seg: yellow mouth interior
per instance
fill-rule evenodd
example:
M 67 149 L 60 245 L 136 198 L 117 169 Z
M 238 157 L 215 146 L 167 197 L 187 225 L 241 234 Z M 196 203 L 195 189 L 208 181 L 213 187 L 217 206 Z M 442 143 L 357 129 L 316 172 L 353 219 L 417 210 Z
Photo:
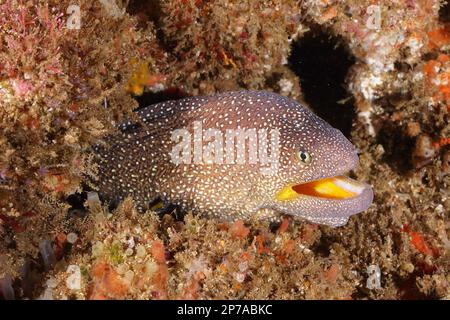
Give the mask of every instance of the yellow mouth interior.
M 364 186 L 356 181 L 344 176 L 337 176 L 335 177 L 327 178 L 301 184 L 291 184 L 280 190 L 276 196 L 276 199 L 281 201 L 286 200 L 292 200 L 297 198 L 302 195 L 330 199 L 346 199 L 354 197 L 361 193 L 364 188 Z

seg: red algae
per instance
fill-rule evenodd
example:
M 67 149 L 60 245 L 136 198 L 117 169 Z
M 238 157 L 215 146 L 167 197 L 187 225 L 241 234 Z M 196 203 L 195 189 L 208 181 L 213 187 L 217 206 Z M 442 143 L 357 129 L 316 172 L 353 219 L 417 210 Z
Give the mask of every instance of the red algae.
M 119 299 L 124 297 L 127 292 L 128 288 L 127 286 L 115 270 L 107 263 L 103 261 L 98 261 L 92 268 L 91 274 L 93 278 L 93 286 L 91 294 L 89 299 L 94 300 L 103 300 L 107 298 L 114 298 Z
M 243 239 L 247 237 L 249 233 L 250 232 L 248 228 L 244 226 L 244 222 L 241 220 L 237 220 L 237 221 L 233 223 L 229 229 L 229 233 L 230 233 L 232 237 L 238 238 L 242 238 Z

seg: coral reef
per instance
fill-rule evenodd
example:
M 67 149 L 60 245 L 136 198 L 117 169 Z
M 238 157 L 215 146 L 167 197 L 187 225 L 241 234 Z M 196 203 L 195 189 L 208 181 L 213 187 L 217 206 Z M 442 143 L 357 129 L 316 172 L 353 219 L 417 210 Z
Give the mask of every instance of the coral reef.
M 450 83 L 450 31 L 447 2 L 438 0 L 374 1 L 306 0 L 302 1 L 196 0 L 135 1 L 76 1 L 81 12 L 80 29 L 69 28 L 68 21 L 76 24 L 71 1 L 0 1 L 0 297 L 8 299 L 25 297 L 51 299 L 187 299 L 237 298 L 254 299 L 449 299 L 450 277 L 450 187 Z M 96 173 L 84 151 L 108 133 L 142 101 L 160 91 L 179 91 L 191 96 L 241 88 L 274 91 L 301 101 L 313 89 L 316 97 L 326 96 L 330 85 L 326 77 L 321 88 L 309 85 L 305 67 L 293 68 L 293 61 L 308 54 L 301 41 L 308 34 L 344 49 L 350 58 L 344 62 L 336 52 L 315 50 L 313 54 L 332 55 L 340 66 L 352 63 L 343 82 L 331 85 L 346 89 L 345 101 L 325 101 L 339 106 L 346 118 L 345 128 L 339 127 L 336 112 L 324 112 L 322 104 L 309 106 L 348 135 L 359 151 L 361 165 L 352 175 L 371 184 L 375 192 L 374 204 L 365 213 L 352 217 L 347 225 L 336 229 L 304 223 L 293 223 L 286 219 L 278 226 L 240 221 L 230 225 L 186 214 L 182 219 L 175 214 L 158 217 L 155 212 L 137 214 L 130 198 L 113 211 L 101 206 L 95 193 L 88 193 L 84 210 L 68 209 L 67 196 L 82 190 L 83 174 Z
M 0 274 L 15 273 L 27 255 L 35 256 L 40 242 L 44 239 L 52 239 L 63 226 L 67 208 L 64 197 L 78 190 L 83 172 L 89 170 L 88 162 L 83 153 L 93 142 L 113 128 L 115 123 L 138 105 L 126 91 L 126 84 L 134 67 L 130 66 L 131 59 L 146 61 L 146 65 L 154 74 L 158 74 L 154 59 L 159 59 L 153 30 L 150 26 L 144 33 L 135 28 L 135 21 L 126 14 L 116 17 L 100 3 L 88 1 L 78 1 L 78 11 L 70 12 L 71 1 L 31 1 L 25 2 L 8 0 L 0 2 L 0 128 L 0 207 L 0 256 L 8 255 L 7 263 L 0 265 Z M 69 24 L 79 21 L 80 29 L 69 28 Z
M 99 205 L 95 205 L 83 227 L 87 232 L 81 232 L 77 242 L 72 246 L 69 260 L 62 259 L 48 275 L 41 298 L 68 299 L 167 299 L 228 299 L 232 298 L 249 299 L 350 298 L 356 284 L 362 280 L 348 265 L 348 259 L 338 258 L 339 247 L 327 257 L 315 257 L 309 247 L 316 245 L 320 239 L 317 226 L 309 224 L 291 225 L 286 218 L 276 231 L 271 231 L 267 223 L 246 227 L 242 221 L 237 221 L 233 224 L 219 224 L 214 221 L 185 216 L 184 221 L 175 221 L 171 215 L 165 215 L 160 222 L 153 211 L 138 215 L 131 200 L 127 199 L 111 214 Z M 78 270 L 76 277 L 73 270 Z
M 291 41 L 303 33 L 303 25 L 299 23 L 301 16 L 297 1 L 283 1 L 279 0 L 265 1 L 209 1 L 187 0 L 185 1 L 163 1 L 161 7 L 163 16 L 160 21 L 166 45 L 175 58 L 172 65 L 173 84 L 194 95 L 231 90 L 241 88 L 274 90 L 293 97 L 299 97 L 298 79 L 287 67 Z

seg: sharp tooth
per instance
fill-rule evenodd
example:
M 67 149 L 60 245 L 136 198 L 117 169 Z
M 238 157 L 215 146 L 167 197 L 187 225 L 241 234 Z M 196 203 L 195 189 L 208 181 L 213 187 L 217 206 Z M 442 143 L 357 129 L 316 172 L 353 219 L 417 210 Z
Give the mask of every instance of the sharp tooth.
M 322 179 L 298 185 L 291 184 L 280 190 L 276 196 L 277 200 L 293 200 L 303 195 L 321 198 L 336 199 L 346 199 L 354 197 L 362 193 L 362 192 L 366 187 L 365 185 L 349 178 L 345 176 L 337 176 L 335 177 Z
M 362 184 L 348 178 L 344 176 L 339 176 L 334 179 L 334 183 L 339 187 L 345 190 L 356 194 L 360 194 L 365 188 L 366 187 Z
M 343 188 L 336 183 L 338 180 L 335 178 L 329 178 L 325 179 L 322 179 L 299 187 L 294 189 L 298 192 L 318 197 L 327 198 L 343 199 L 348 198 L 355 196 L 355 193 L 351 192 L 347 189 Z

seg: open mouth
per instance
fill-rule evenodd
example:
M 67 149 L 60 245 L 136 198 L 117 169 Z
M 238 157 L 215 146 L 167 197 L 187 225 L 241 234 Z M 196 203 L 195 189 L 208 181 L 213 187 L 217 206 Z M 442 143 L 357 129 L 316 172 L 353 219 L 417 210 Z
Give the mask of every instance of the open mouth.
M 340 175 L 334 177 L 326 178 L 300 184 L 290 184 L 278 192 L 276 196 L 276 199 L 281 201 L 292 200 L 302 196 L 306 196 L 327 199 L 343 200 L 357 197 L 362 194 L 364 190 L 369 187 L 365 184 L 361 183 L 346 176 Z

